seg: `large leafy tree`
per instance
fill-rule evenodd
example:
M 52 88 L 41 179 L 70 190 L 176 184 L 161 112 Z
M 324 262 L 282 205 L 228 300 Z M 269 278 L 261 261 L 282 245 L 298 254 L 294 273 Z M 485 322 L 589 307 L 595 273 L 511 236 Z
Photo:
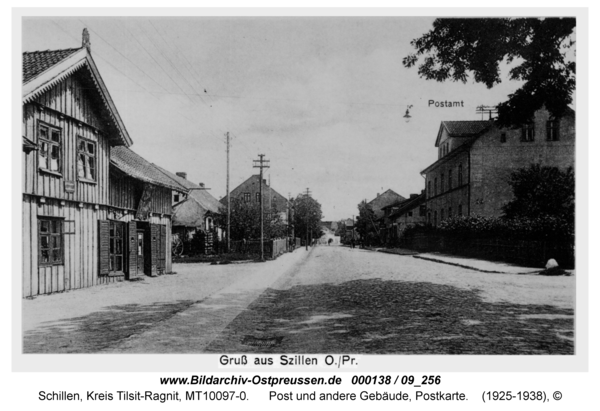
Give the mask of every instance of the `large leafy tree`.
M 312 238 L 319 238 L 321 235 L 321 223 L 322 217 L 321 204 L 312 197 L 305 195 L 298 195 L 294 201 L 294 229 L 296 237 L 304 238 L 308 227 L 308 232 L 312 234 Z
M 434 20 L 433 30 L 410 42 L 417 52 L 404 57 L 403 64 L 407 67 L 413 67 L 423 58 L 418 67 L 419 76 L 439 81 L 451 80 L 466 83 L 471 74 L 475 82 L 482 83 L 491 88 L 501 82 L 501 64 L 511 65 L 508 79 L 524 81 L 523 85 L 509 96 L 508 100 L 498 104 L 498 121 L 500 126 L 517 126 L 528 121 L 536 110 L 544 105 L 555 116 L 562 116 L 572 101 L 572 94 L 575 88 L 575 63 L 568 52 L 574 45 L 575 18 L 443 18 Z
M 365 201 L 361 201 L 358 205 L 359 214 L 356 220 L 356 229 L 361 238 L 369 244 L 373 244 L 377 243 L 381 240 L 379 227 L 377 227 L 376 216 L 372 208 L 372 206 Z
M 509 182 L 515 197 L 503 207 L 504 215 L 509 218 L 520 217 L 534 218 L 543 217 L 557 217 L 571 224 L 574 224 L 575 208 L 575 181 L 574 172 L 571 167 L 563 171 L 555 167 L 540 166 L 539 164 L 534 164 L 529 167 L 520 169 L 512 173 Z
M 232 199 L 230 224 L 231 239 L 235 241 L 244 239 L 248 240 L 255 239 L 260 239 L 260 204 L 253 202 L 246 202 L 236 199 Z M 265 239 L 286 237 L 287 233 L 287 225 L 282 219 L 280 214 L 276 208 L 268 209 L 265 207 L 264 213 L 263 230 Z M 222 220 L 221 224 L 225 225 Z

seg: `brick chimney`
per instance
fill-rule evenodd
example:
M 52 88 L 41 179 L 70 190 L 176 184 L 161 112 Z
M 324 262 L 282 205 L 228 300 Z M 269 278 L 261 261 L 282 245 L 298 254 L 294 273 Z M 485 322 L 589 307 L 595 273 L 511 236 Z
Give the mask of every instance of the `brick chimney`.
M 185 172 L 176 172 L 176 175 L 182 178 L 187 179 L 187 173 Z
M 82 47 L 86 47 L 88 52 L 91 52 L 91 46 L 89 33 L 87 28 L 84 28 L 82 34 Z

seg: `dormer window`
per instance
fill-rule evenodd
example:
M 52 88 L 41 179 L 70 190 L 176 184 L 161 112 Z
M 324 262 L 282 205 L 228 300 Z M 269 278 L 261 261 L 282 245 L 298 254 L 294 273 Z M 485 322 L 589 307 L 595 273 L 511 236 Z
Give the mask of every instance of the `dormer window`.
M 546 122 L 547 141 L 558 141 L 559 139 L 559 122 L 557 119 L 551 118 Z
M 534 123 L 532 122 L 528 122 L 530 123 L 525 124 L 522 129 L 522 137 L 521 141 L 526 142 L 530 142 L 534 141 L 535 132 Z

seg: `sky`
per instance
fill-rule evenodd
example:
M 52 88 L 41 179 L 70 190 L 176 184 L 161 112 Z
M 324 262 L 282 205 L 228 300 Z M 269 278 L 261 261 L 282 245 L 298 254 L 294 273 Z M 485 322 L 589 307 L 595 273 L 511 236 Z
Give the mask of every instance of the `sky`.
M 340 220 L 357 214 L 357 203 L 390 189 L 405 197 L 424 189 L 424 179 L 419 173 L 438 158 L 435 143 L 441 120 L 481 120 L 475 109 L 480 105 L 494 105 L 506 99 L 520 85 L 504 76 L 500 85 L 490 89 L 469 79 L 467 83 L 437 82 L 420 78 L 416 68 L 404 68 L 401 59 L 414 51 L 409 42 L 431 29 L 433 17 L 128 17 L 124 18 L 70 17 L 23 18 L 22 51 L 74 48 L 80 47 L 83 27 L 89 29 L 92 55 L 134 143 L 131 149 L 152 162 L 173 172 L 186 172 L 189 180 L 204 183 L 218 200 L 226 194 L 226 132 L 231 136 L 230 165 L 230 191 L 259 170 L 252 165 L 261 153 L 271 162 L 264 176 L 281 195 L 293 197 L 309 188 L 313 197 L 321 203 L 325 220 Z M 430 105 L 429 100 L 463 102 L 461 107 L 437 108 Z M 407 122 L 403 117 L 409 104 L 411 119 Z

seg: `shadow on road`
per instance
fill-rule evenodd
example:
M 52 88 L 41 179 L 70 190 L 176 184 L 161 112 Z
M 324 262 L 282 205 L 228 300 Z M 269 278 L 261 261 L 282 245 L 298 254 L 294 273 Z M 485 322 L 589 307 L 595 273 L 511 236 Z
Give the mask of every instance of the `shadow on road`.
M 573 310 L 546 305 L 525 305 L 486 302 L 481 299 L 478 292 L 454 287 L 423 282 L 384 281 L 379 279 L 349 281 L 339 284 L 302 285 L 283 290 L 268 289 L 244 311 L 234 319 L 222 333 L 206 348 L 208 352 L 285 353 L 331 353 L 336 352 L 374 354 L 574 354 L 573 335 L 574 323 Z
M 23 340 L 23 353 L 94 353 L 110 347 L 134 335 L 142 333 L 159 322 L 166 320 L 196 303 L 196 301 L 185 300 L 172 303 L 156 303 L 148 305 L 131 304 L 110 306 L 104 310 L 92 313 L 88 315 L 49 323 L 29 332 L 25 333 Z

